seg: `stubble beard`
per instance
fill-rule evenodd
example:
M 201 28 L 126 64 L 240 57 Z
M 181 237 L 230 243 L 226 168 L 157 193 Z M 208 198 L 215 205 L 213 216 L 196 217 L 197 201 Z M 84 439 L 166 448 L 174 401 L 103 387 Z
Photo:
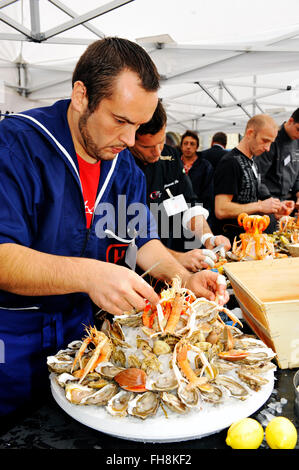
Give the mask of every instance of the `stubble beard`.
M 109 148 L 101 148 L 97 146 L 88 131 L 87 126 L 87 121 L 91 113 L 87 110 L 79 119 L 78 125 L 81 137 L 86 151 L 88 155 L 96 160 L 97 162 L 101 160 L 110 160 L 114 159 L 116 155 L 111 152 L 109 152 Z

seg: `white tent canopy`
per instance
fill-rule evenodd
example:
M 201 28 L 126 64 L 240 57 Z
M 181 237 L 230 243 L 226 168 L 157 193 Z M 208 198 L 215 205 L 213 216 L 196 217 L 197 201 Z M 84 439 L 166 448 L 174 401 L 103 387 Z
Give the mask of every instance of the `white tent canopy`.
M 109 2 L 96 0 L 13 0 L 1 0 L 0 5 L 0 79 L 3 84 L 0 94 L 0 108 L 17 111 L 41 104 L 48 104 L 59 98 L 69 97 L 71 90 L 71 77 L 74 65 L 89 43 L 103 36 L 120 36 L 139 42 L 149 53 L 157 66 L 162 78 L 160 94 L 168 114 L 168 130 L 181 133 L 188 129 L 194 129 L 204 136 L 220 130 L 228 132 L 242 132 L 250 116 L 262 112 L 272 115 L 279 123 L 288 118 L 299 105 L 299 0 L 252 0 L 248 2 L 243 0 L 113 0 Z

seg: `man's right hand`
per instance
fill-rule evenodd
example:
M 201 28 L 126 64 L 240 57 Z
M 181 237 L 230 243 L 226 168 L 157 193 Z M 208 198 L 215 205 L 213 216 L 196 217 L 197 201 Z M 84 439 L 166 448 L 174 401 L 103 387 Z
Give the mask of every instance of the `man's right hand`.
M 279 199 L 271 197 L 262 201 L 258 201 L 260 202 L 260 211 L 265 214 L 270 214 L 274 213 L 279 212 L 279 211 L 281 207 L 281 202 Z
M 144 309 L 146 305 L 146 300 L 155 305 L 159 302 L 159 297 L 151 286 L 141 277 L 133 271 L 127 268 L 111 263 L 97 261 L 93 260 L 94 265 L 87 276 L 87 292 L 94 303 L 101 308 L 114 315 L 120 315 L 126 312 L 134 311 L 132 310 L 140 311 Z

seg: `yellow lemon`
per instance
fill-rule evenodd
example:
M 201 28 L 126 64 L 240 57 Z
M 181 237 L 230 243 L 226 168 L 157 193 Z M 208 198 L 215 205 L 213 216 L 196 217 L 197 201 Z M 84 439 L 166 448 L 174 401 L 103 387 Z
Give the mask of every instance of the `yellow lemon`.
M 292 422 L 288 419 L 284 417 L 274 417 L 268 424 L 265 431 L 265 435 L 267 443 L 271 449 L 294 449 L 296 445 L 297 441 L 297 431 L 295 427 Z
M 257 449 L 261 444 L 263 440 L 264 436 L 264 432 L 263 428 L 259 422 L 251 418 L 245 418 L 233 423 L 229 428 L 227 433 L 226 444 L 234 449 Z

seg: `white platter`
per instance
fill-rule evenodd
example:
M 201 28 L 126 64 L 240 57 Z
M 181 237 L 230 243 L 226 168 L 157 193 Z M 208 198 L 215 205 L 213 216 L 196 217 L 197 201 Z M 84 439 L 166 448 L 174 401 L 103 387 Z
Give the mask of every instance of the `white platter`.
M 54 398 L 57 403 L 66 413 L 79 422 L 91 428 L 122 439 L 145 442 L 174 442 L 198 439 L 218 432 L 228 427 L 235 421 L 250 416 L 265 403 L 271 394 L 274 386 L 274 371 L 269 371 L 265 377 L 270 381 L 257 392 L 251 391 L 247 399 L 243 401 L 231 398 L 227 402 L 217 405 L 204 404 L 204 408 L 200 411 L 193 410 L 183 416 L 167 411 L 168 419 L 160 408 L 155 416 L 143 420 L 133 417 L 120 418 L 109 415 L 104 407 L 98 407 L 94 405 L 73 405 L 66 399 L 64 391 L 58 384 L 55 378 L 55 374 L 50 374 L 51 390 Z

